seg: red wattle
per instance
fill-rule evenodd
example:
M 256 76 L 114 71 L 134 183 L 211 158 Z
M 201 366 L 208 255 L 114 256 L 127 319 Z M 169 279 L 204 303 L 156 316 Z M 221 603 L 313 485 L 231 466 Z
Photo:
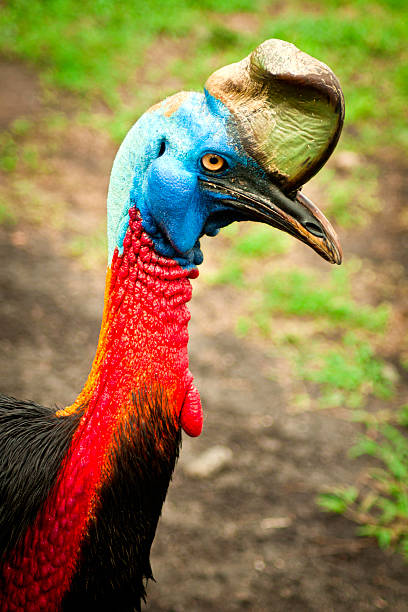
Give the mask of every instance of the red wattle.
M 182 407 L 180 417 L 180 422 L 183 429 L 190 437 L 196 437 L 200 435 L 203 427 L 203 414 L 200 395 L 195 385 L 191 382 Z

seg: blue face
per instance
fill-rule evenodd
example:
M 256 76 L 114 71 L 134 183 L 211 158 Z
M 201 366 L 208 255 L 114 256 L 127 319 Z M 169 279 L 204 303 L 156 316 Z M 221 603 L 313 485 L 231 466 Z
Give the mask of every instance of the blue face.
M 198 265 L 203 260 L 198 239 L 204 234 L 215 235 L 221 227 L 234 220 L 225 193 L 205 189 L 205 181 L 216 175 L 218 181 L 232 172 L 237 166 L 261 172 L 253 160 L 246 155 L 239 142 L 229 116 L 229 112 L 223 104 L 208 94 L 182 93 L 172 97 L 146 113 L 131 130 L 122 145 L 115 161 L 112 173 L 108 199 L 108 231 L 110 258 L 116 245 L 121 249 L 128 224 L 128 209 L 134 206 L 140 210 L 144 227 L 152 239 L 158 252 L 164 255 L 175 258 L 184 266 Z M 216 160 L 219 155 L 224 161 L 221 168 L 211 166 Z
M 203 262 L 199 241 L 202 234 L 215 235 L 219 229 L 235 220 L 251 220 L 265 223 L 288 233 L 309 245 L 324 258 L 333 263 L 341 263 L 341 251 L 335 232 L 316 206 L 298 192 L 294 193 L 288 189 L 287 176 L 278 169 L 268 173 L 245 152 L 235 126 L 237 120 L 219 100 L 208 94 L 182 92 L 171 97 L 151 109 L 133 126 L 120 147 L 113 166 L 108 195 L 108 229 L 109 263 L 116 247 L 123 253 L 123 241 L 129 225 L 129 208 L 136 208 L 140 211 L 144 228 L 154 242 L 157 252 L 177 260 L 183 266 L 189 267 Z M 245 123 L 240 128 L 248 127 L 247 139 L 254 138 L 249 125 Z

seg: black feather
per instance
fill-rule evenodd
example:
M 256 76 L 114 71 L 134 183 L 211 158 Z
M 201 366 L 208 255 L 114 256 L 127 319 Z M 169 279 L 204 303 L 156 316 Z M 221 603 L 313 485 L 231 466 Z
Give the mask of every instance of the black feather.
M 72 416 L 59 418 L 55 414 L 55 410 L 26 401 L 20 401 L 13 398 L 0 395 L 0 560 L 4 560 L 16 546 L 25 533 L 28 527 L 34 523 L 36 517 L 46 500 L 57 478 L 62 461 L 65 457 L 74 432 L 82 415 L 82 410 Z
M 152 397 L 148 392 L 140 390 L 132 395 L 133 405 L 125 419 L 120 422 L 114 435 L 114 444 L 109 456 L 106 478 L 98 496 L 98 503 L 83 544 L 77 570 L 69 591 L 64 598 L 63 607 L 64 611 L 83 609 L 116 610 L 123 612 L 140 610 L 141 599 L 145 600 L 145 586 L 152 573 L 149 559 L 151 546 L 163 504 L 178 455 L 181 438 L 180 430 L 169 408 L 165 393 L 159 392 Z

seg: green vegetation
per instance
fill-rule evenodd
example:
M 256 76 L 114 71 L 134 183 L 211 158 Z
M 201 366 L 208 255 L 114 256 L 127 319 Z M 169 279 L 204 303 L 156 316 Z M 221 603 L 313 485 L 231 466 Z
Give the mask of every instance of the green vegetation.
M 380 467 L 370 468 L 363 481 L 352 487 L 333 490 L 319 496 L 318 503 L 324 510 L 345 515 L 360 525 L 358 535 L 375 537 L 380 547 L 397 549 L 408 559 L 408 404 L 399 411 L 396 424 L 382 423 L 371 424 L 367 432 L 350 451 L 353 458 L 365 455 L 373 457 Z
M 7 203 L 1 200 L 0 201 L 0 225 L 11 226 L 15 225 L 17 221 L 16 217 L 13 211 L 8 205 Z
M 263 276 L 256 276 L 250 258 L 256 258 L 261 268 L 265 267 L 267 257 L 280 252 L 272 248 L 269 252 L 262 240 L 256 241 L 257 233 L 250 229 L 247 235 L 230 230 L 229 235 L 230 248 L 224 266 L 210 279 L 211 283 L 234 285 L 254 297 L 248 307 L 249 314 L 239 318 L 236 328 L 238 335 L 243 336 L 255 330 L 278 343 L 292 363 L 298 377 L 317 386 L 319 398 L 318 406 L 322 408 L 346 407 L 356 409 L 365 406 L 371 396 L 387 400 L 393 397 L 397 376 L 393 368 L 376 355 L 373 343 L 380 341 L 386 331 L 391 308 L 387 303 L 374 306 L 359 303 L 352 296 L 353 279 L 361 273 L 361 264 L 357 259 L 339 268 L 333 268 L 324 280 L 314 272 L 296 268 L 285 268 L 268 272 Z M 305 338 L 287 329 L 281 318 L 277 330 L 274 324 L 277 315 L 289 323 L 292 318 L 300 326 L 302 320 L 310 323 L 309 332 Z M 275 236 L 268 227 L 263 229 Z
M 278 232 L 272 232 L 268 226 L 260 225 L 256 225 L 251 227 L 244 234 L 238 235 L 232 246 L 232 252 L 234 256 L 252 258 L 265 257 L 269 257 L 286 253 L 290 250 L 292 241 L 288 235 Z
M 78 259 L 82 264 L 85 269 L 91 269 L 105 264 L 106 262 L 107 239 L 105 226 L 97 228 L 99 229 L 86 235 L 79 235 L 74 238 L 68 243 L 67 248 L 68 254 Z
M 46 3 L 17 0 L 5 5 L 0 14 L 0 52 L 28 59 L 40 67 L 46 87 L 60 87 L 89 98 L 102 97 L 112 110 L 124 106 L 120 88 L 126 83 L 132 82 L 133 111 L 142 111 L 141 103 L 159 97 L 169 89 L 164 80 L 170 69 L 184 87 L 201 88 L 203 81 L 213 68 L 247 54 L 259 40 L 274 37 L 289 40 L 334 67 L 344 85 L 347 103 L 348 146 L 367 152 L 367 146 L 396 145 L 408 147 L 408 128 L 404 117 L 408 99 L 407 68 L 408 9 L 405 2 L 362 0 L 311 2 L 306 7 L 298 0 L 273 5 L 263 0 L 215 0 L 153 1 L 148 6 L 129 0 L 115 3 L 104 0 L 82 2 L 79 9 L 76 0 L 51 0 Z M 228 15 L 238 12 L 251 12 L 254 18 L 249 29 L 228 27 Z M 174 41 L 186 39 L 178 52 L 168 54 L 168 40 Z M 188 46 L 190 61 L 186 64 L 183 53 Z M 145 69 L 134 79 L 141 66 Z M 143 91 L 139 86 L 140 79 L 144 83 Z M 358 130 L 358 139 L 352 129 Z
M 0 54 L 29 62 L 40 75 L 43 115 L 17 118 L 0 137 L 0 172 L 9 179 L 8 192 L 0 185 L 0 225 L 15 225 L 20 222 L 47 224 L 55 230 L 67 229 L 67 202 L 49 199 L 37 177 L 48 172 L 47 159 L 72 126 L 85 125 L 100 130 L 119 143 L 133 122 L 150 105 L 179 89 L 199 89 L 213 69 L 243 57 L 265 38 L 285 38 L 330 65 L 340 78 L 346 98 L 346 124 L 336 160 L 316 177 L 315 184 L 328 217 L 349 231 L 367 224 L 383 203 L 378 196 L 383 164 L 390 152 L 400 158 L 408 152 L 408 124 L 405 117 L 408 104 L 408 5 L 406 0 L 346 0 L 269 2 L 262 0 L 154 0 L 148 4 L 127 0 L 115 3 L 110 0 L 49 0 L 45 2 L 15 0 L 0 7 Z M 318 394 L 320 408 L 347 407 L 355 420 L 363 422 L 369 431 L 354 450 L 354 455 L 371 454 L 383 467 L 368 474 L 363 484 L 326 494 L 319 501 L 325 509 L 346 514 L 361 525 L 361 534 L 376 536 L 380 545 L 398 547 L 408 556 L 407 447 L 408 406 L 400 411 L 398 423 L 392 423 L 392 399 L 399 384 L 397 375 L 382 354 L 393 313 L 391 304 L 365 303 L 358 289 L 362 263 L 350 261 L 341 268 L 319 274 L 295 255 L 292 238 L 264 226 L 234 227 L 224 230 L 225 260 L 209 283 L 231 285 L 245 306 L 235 326 L 239 335 L 257 334 L 278 345 L 281 356 L 286 357 L 305 390 Z M 89 267 L 105 262 L 105 231 L 97 227 L 93 234 L 66 239 L 66 251 Z M 381 412 L 368 411 L 369 401 L 375 398 L 385 407 Z M 306 392 L 292 400 L 311 410 Z M 401 352 L 401 365 L 408 368 L 408 359 Z
M 17 146 L 12 136 L 9 133 L 5 132 L 0 135 L 0 169 L 6 172 L 11 172 L 16 168 L 18 161 L 18 153 Z
M 261 241 L 259 245 L 256 244 L 256 231 L 250 233 L 242 239 L 230 248 L 225 264 L 217 274 L 209 280 L 213 284 L 229 283 L 249 287 L 260 296 L 252 310 L 252 314 L 259 315 L 273 322 L 273 313 L 326 319 L 331 324 L 364 329 L 379 333 L 384 332 L 388 320 L 390 308 L 386 303 L 375 307 L 358 303 L 351 296 L 352 277 L 360 270 L 360 264 L 356 261 L 356 271 L 351 271 L 352 265 L 344 265 L 340 268 L 333 268 L 327 280 L 323 282 L 316 273 L 292 268 L 265 274 L 259 281 L 252 282 L 249 277 L 244 278 L 244 265 L 249 257 L 269 257 L 285 252 L 280 248 L 290 246 L 286 241 L 274 243 L 275 234 L 271 234 L 269 247 Z M 241 263 L 237 256 L 241 252 L 248 256 Z M 275 235 L 282 237 L 281 233 Z M 261 236 L 267 235 L 262 232 Z
M 321 407 L 339 407 L 360 408 L 366 401 L 368 396 L 372 395 L 385 400 L 390 399 L 393 395 L 395 379 L 394 370 L 387 368 L 383 360 L 375 356 L 374 350 L 368 342 L 361 341 L 352 333 L 346 333 L 343 338 L 341 344 L 337 343 L 335 348 L 324 351 L 319 350 L 316 354 L 308 353 L 307 359 L 302 359 L 299 372 L 303 379 L 319 384 L 321 391 L 320 403 Z
M 330 168 L 324 169 L 315 179 L 327 198 L 329 205 L 326 210 L 327 216 L 340 226 L 351 229 L 365 224 L 369 219 L 371 214 L 377 212 L 381 209 L 381 202 L 378 196 L 378 169 L 372 164 L 363 162 L 358 158 L 352 161 L 353 165 L 340 173 Z
M 389 309 L 387 305 L 375 307 L 359 304 L 353 300 L 350 294 L 350 274 L 346 265 L 341 268 L 333 269 L 327 282 L 322 283 L 321 279 L 315 274 L 311 272 L 304 272 L 297 269 L 286 271 L 279 271 L 266 275 L 262 281 L 262 303 L 260 308 L 269 316 L 276 311 L 292 315 L 303 316 L 324 317 L 334 324 L 342 324 L 380 332 L 384 331 L 388 319 Z
M 38 147 L 35 143 L 26 141 L 26 137 L 30 130 L 32 125 L 30 121 L 24 118 L 20 118 L 15 120 L 7 131 L 0 133 L 0 170 L 10 173 L 17 169 L 20 163 L 23 165 L 24 170 L 30 169 L 36 171 L 40 169 L 40 163 Z
M 233 225 L 223 229 L 223 234 L 227 237 L 229 245 L 229 249 L 224 259 L 224 263 L 216 273 L 207 280 L 211 284 L 230 284 L 242 288 L 248 283 L 245 279 L 245 270 L 251 266 L 251 262 L 260 258 L 269 258 L 286 253 L 291 249 L 291 240 L 288 236 L 279 232 L 274 232 L 269 227 L 261 225 L 250 226 L 244 230 L 237 225 Z
M 82 2 L 80 9 L 74 0 L 55 0 L 45 3 L 20 0 L 3 7 L 1 15 L 1 46 L 3 52 L 12 52 L 39 65 L 48 85 L 56 86 L 84 95 L 103 96 L 106 102 L 114 106 L 118 100 L 118 86 L 143 60 L 143 52 L 155 36 L 168 33 L 174 36 L 184 35 L 191 26 L 195 11 L 187 5 L 178 15 L 177 4 L 168 0 L 149 3 L 149 10 L 142 4 L 128 0 L 120 3 L 114 3 L 102 0 Z

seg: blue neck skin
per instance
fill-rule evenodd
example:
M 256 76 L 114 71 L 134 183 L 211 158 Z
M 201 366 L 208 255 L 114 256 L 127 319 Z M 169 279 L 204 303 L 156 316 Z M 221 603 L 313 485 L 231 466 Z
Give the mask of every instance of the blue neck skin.
M 123 242 L 129 223 L 129 208 L 134 207 L 140 210 L 144 228 L 152 239 L 158 253 L 177 260 L 182 267 L 190 267 L 200 264 L 203 259 L 199 239 L 204 234 L 215 236 L 220 228 L 235 220 L 230 207 L 222 203 L 227 196 L 219 193 L 206 192 L 199 183 L 200 178 L 208 178 L 208 174 L 201 165 L 201 158 L 207 153 L 215 153 L 222 156 L 228 163 L 227 172 L 237 165 L 260 168 L 245 153 L 239 142 L 228 110 L 221 102 L 210 95 L 192 92 L 177 94 L 166 100 L 143 115 L 130 131 L 121 145 L 113 166 L 108 197 L 108 227 L 109 263 L 116 245 L 123 253 Z

